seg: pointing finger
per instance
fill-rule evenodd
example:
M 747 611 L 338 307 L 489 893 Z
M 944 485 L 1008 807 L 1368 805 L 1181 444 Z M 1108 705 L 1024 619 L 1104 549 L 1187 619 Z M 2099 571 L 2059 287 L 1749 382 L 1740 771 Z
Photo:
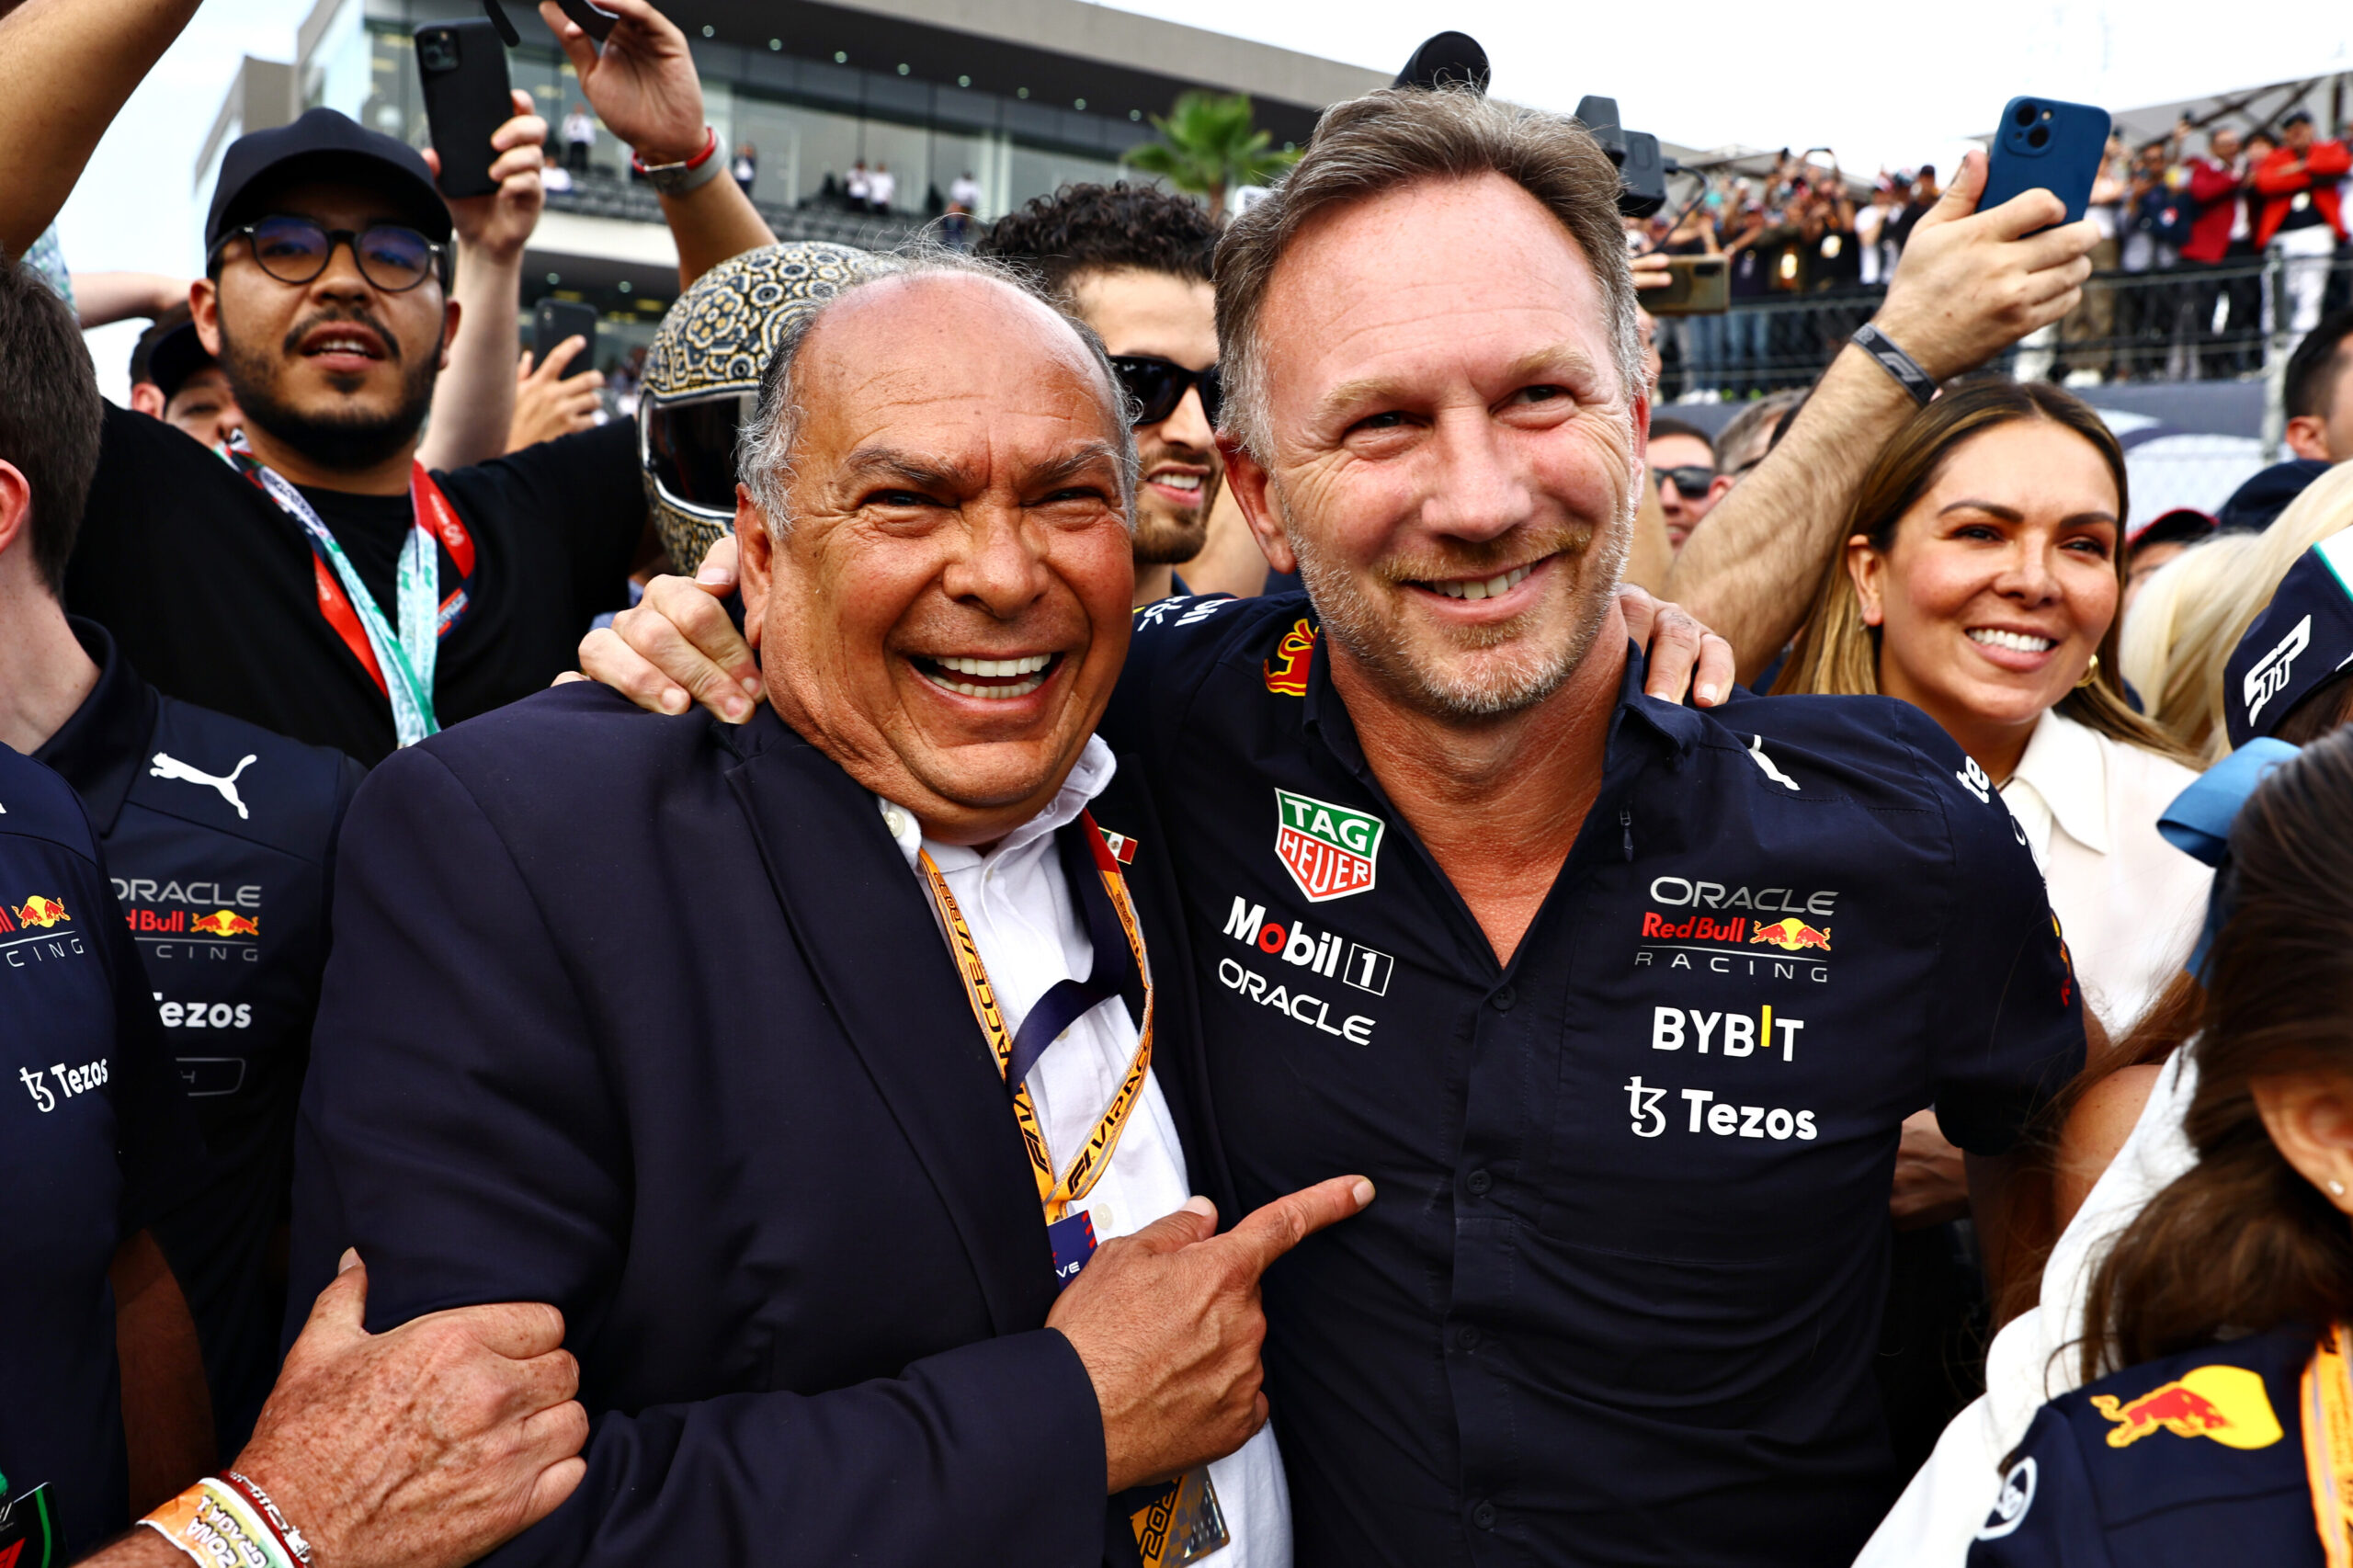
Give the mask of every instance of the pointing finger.
M 1375 1197 L 1372 1183 L 1359 1176 L 1345 1176 L 1328 1179 L 1270 1202 L 1245 1217 L 1222 1242 L 1238 1249 L 1249 1262 L 1254 1277 L 1313 1233 L 1359 1213 Z

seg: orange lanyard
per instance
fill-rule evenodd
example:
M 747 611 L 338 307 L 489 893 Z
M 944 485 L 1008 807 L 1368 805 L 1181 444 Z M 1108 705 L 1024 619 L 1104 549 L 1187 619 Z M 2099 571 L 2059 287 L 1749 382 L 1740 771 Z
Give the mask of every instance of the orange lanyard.
M 1132 953 L 1144 991 L 1144 1015 L 1134 1053 L 1121 1082 L 1082 1147 L 1058 1178 L 1027 1082 L 1011 1084 L 1013 1107 L 1048 1224 L 1057 1221 L 1100 1180 L 1149 1077 L 1154 1017 L 1154 989 L 1139 924 L 1122 877 L 1109 858 L 1090 815 L 1081 813 L 1095 864 Z M 926 852 L 919 852 L 919 864 L 945 928 L 971 1006 L 1004 1077 L 1014 1053 L 1014 1033 L 1006 1024 L 972 932 L 946 880 Z
M 2332 1325 L 2302 1375 L 2300 1394 L 2307 1471 L 2318 1530 L 2329 1568 L 2353 1568 L 2353 1368 L 2348 1367 L 2346 1324 Z

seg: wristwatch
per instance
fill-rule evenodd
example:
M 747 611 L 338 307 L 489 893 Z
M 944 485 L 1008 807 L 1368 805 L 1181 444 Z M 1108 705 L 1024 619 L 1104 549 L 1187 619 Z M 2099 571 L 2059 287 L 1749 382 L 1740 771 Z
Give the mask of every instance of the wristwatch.
M 675 197 L 688 194 L 715 177 L 722 171 L 722 162 L 716 155 L 719 145 L 715 129 L 707 125 L 705 143 L 699 152 L 690 158 L 677 163 L 648 165 L 632 153 L 631 165 L 662 194 Z

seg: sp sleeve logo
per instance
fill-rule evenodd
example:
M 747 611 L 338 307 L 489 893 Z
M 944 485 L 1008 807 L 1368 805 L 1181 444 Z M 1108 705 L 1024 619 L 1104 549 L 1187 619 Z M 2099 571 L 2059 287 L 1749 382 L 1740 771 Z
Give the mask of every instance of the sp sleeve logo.
M 1277 789 L 1279 828 L 1275 852 L 1297 886 L 1308 901 L 1319 903 L 1370 891 L 1374 887 L 1378 852 L 1386 824 L 1376 815 Z
M 2242 696 L 2246 705 L 2247 722 L 2252 724 L 2264 707 L 2289 686 L 2294 659 L 2308 647 L 2311 640 L 2312 618 L 2308 613 L 2244 677 Z

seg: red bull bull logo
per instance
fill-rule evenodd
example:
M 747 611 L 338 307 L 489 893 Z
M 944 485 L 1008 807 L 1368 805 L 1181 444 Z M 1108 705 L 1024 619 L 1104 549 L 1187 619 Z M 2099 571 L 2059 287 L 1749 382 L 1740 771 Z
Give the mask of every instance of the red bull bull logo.
M 2129 1401 L 2111 1395 L 2093 1395 L 2090 1402 L 2099 1414 L 2117 1425 L 2106 1434 L 2109 1447 L 2123 1449 L 2161 1429 L 2183 1437 L 2205 1437 L 2233 1449 L 2252 1449 L 2268 1447 L 2282 1438 L 2282 1430 L 2272 1409 L 2260 1374 L 2244 1368 L 2207 1365 Z
M 1793 917 L 1788 917 L 1770 925 L 1759 926 L 1748 938 L 1750 944 L 1764 943 L 1778 947 L 1793 953 L 1805 949 L 1817 949 L 1825 952 L 1831 950 L 1830 931 L 1826 928 L 1817 929 Z
M 33 894 L 21 905 L 16 908 L 15 915 L 18 923 L 27 927 L 46 929 L 73 918 L 58 899 Z
M 1300 618 L 1282 636 L 1272 657 L 1262 665 L 1266 689 L 1274 694 L 1304 697 L 1318 630 L 1305 618 Z
M 199 916 L 189 922 L 188 928 L 193 933 L 216 937 L 248 936 L 258 937 L 257 921 L 227 909 L 220 909 L 211 915 Z

